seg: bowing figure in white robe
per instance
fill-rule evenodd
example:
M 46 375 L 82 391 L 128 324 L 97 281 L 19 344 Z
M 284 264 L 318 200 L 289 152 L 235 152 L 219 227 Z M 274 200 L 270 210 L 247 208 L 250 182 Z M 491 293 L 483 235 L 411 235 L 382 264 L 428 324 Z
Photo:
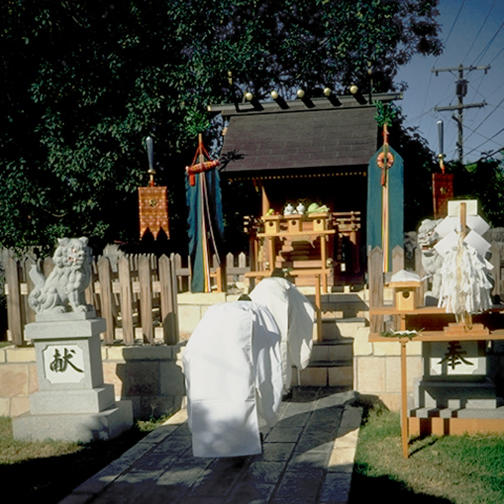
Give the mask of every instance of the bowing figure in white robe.
M 276 277 L 270 277 L 264 279 L 253 289 L 249 295 L 254 302 L 268 307 L 279 327 L 281 337 L 280 350 L 282 365 L 283 394 L 288 394 L 291 388 L 292 376 L 292 366 L 296 367 L 298 372 L 308 366 L 313 344 L 313 330 L 315 318 L 315 310 L 307 298 L 298 290 L 296 286 L 284 278 Z
M 210 306 L 189 339 L 183 355 L 183 362 L 188 404 L 188 422 L 192 435 L 193 454 L 197 457 L 228 457 L 258 454 L 262 451 L 260 432 L 265 432 L 275 424 L 282 394 L 282 380 L 279 350 L 280 336 L 277 324 L 268 310 L 250 301 L 237 301 Z

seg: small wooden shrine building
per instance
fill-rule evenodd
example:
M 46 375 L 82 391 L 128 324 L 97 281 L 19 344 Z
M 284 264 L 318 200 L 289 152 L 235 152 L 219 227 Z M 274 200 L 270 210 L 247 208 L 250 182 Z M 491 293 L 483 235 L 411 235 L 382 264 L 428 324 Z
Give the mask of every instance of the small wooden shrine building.
M 261 215 L 254 216 L 255 226 L 250 226 L 251 252 L 256 270 L 272 270 L 279 267 L 293 270 L 321 270 L 324 287 L 344 282 L 361 281 L 365 268 L 365 222 L 368 164 L 381 142 L 381 135 L 374 117 L 376 113 L 375 101 L 388 102 L 402 97 L 397 93 L 373 95 L 372 99 L 352 96 L 334 96 L 288 101 L 278 100 L 265 103 L 249 102 L 209 106 L 210 112 L 219 113 L 228 121 L 220 160 L 222 165 L 221 176 L 231 182 L 235 180 L 248 180 L 262 191 Z M 307 211 L 312 203 L 322 206 L 322 212 L 283 215 L 287 204 L 297 207 L 301 202 Z M 314 234 L 314 228 L 322 233 Z M 300 277 L 296 283 L 304 283 Z

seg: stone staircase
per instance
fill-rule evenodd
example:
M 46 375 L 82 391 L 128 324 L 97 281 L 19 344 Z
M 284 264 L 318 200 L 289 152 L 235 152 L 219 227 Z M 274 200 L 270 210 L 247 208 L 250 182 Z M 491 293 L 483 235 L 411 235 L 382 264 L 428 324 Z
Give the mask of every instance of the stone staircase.
M 299 383 L 297 374 L 293 373 L 293 385 L 308 386 L 319 386 L 336 387 L 344 389 L 353 389 L 353 340 L 358 330 L 368 325 L 368 304 L 363 301 L 362 292 L 350 292 L 348 293 L 339 293 L 323 294 L 321 299 L 322 305 L 322 342 L 314 342 L 309 366 L 300 372 Z

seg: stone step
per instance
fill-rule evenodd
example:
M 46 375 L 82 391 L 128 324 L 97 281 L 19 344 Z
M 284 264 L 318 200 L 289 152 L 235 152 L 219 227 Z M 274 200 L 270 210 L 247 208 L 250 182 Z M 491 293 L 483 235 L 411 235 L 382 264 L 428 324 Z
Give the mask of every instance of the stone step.
M 455 408 L 417 408 L 409 411 L 409 416 L 419 418 L 433 418 L 437 417 L 442 418 L 462 418 L 469 419 L 473 418 L 486 419 L 504 419 L 504 406 L 501 405 L 494 408 L 463 408 L 459 409 Z
M 297 382 L 297 373 L 293 373 L 293 385 L 310 386 L 348 387 L 353 388 L 353 365 L 351 360 L 342 360 L 340 361 L 315 361 L 310 363 L 308 367 L 300 371 L 300 383 Z
M 348 311 L 343 309 L 339 310 L 333 309 L 327 309 L 323 308 L 321 311 L 321 318 L 324 319 L 339 319 L 339 320 L 347 318 L 361 318 L 369 320 L 369 312 L 366 310 L 358 311 L 352 310 L 354 309 Z
M 314 343 L 312 350 L 311 357 L 311 361 L 328 361 L 351 360 L 353 357 L 353 340 L 349 338 L 350 339 L 323 341 L 318 343 Z
M 322 317 L 327 318 L 333 317 L 340 318 L 351 318 L 358 317 L 369 318 L 369 307 L 367 302 L 363 298 L 365 293 L 359 292 L 350 292 L 346 293 L 341 293 L 321 294 L 321 307 Z M 315 303 L 315 297 L 313 291 L 304 293 L 313 304 Z
M 463 381 L 457 382 L 451 381 L 439 381 L 421 380 L 416 391 L 415 404 L 418 408 L 434 409 L 496 409 L 504 404 L 502 398 L 496 396 L 496 389 L 494 383 L 484 382 L 471 382 Z
M 366 318 L 362 317 L 355 317 L 351 318 L 345 318 L 341 319 L 335 318 L 322 318 L 322 341 L 340 340 L 343 338 L 353 338 L 359 329 L 367 326 L 368 322 Z

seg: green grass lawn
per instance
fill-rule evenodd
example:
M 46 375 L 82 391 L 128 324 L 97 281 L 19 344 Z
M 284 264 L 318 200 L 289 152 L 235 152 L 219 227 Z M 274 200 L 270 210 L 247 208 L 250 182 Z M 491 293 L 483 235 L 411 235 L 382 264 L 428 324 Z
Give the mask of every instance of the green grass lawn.
M 433 436 L 410 441 L 410 457 L 406 459 L 402 457 L 399 415 L 388 411 L 371 409 L 360 431 L 353 477 L 350 502 L 356 504 L 369 501 L 369 496 L 379 496 L 385 503 L 468 504 L 504 504 L 504 434 L 497 435 Z
M 151 431 L 165 419 L 149 422 L 138 421 L 132 429 L 115 439 L 107 441 L 100 441 L 84 444 L 57 441 L 31 442 L 14 440 L 12 436 L 11 418 L 0 417 L 0 480 L 2 487 L 2 494 L 12 496 L 12 502 L 37 502 L 45 504 L 56 503 L 68 494 L 77 486 L 114 460 Z

